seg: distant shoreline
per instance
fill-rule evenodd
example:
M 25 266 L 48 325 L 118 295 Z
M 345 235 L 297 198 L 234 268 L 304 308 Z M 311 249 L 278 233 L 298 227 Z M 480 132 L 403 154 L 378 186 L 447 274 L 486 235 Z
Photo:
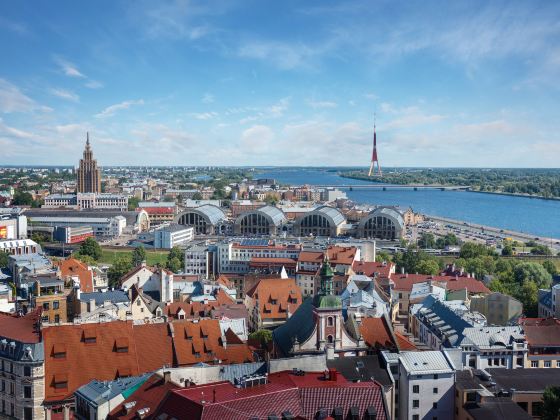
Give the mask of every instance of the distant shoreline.
M 468 192 L 489 194 L 498 195 L 527 198 L 536 199 L 548 200 L 555 201 L 560 201 L 560 197 L 547 197 L 539 195 L 535 195 L 519 193 L 513 193 L 494 191 L 482 191 L 473 189 L 469 189 Z M 341 178 L 352 179 L 382 184 L 383 182 L 380 178 L 376 179 L 372 179 L 365 176 L 355 176 L 338 173 Z M 442 188 L 447 187 L 455 187 L 451 184 L 438 184 L 437 186 Z M 407 186 L 413 184 L 392 184 L 397 185 Z M 462 192 L 466 190 L 454 190 L 458 192 Z

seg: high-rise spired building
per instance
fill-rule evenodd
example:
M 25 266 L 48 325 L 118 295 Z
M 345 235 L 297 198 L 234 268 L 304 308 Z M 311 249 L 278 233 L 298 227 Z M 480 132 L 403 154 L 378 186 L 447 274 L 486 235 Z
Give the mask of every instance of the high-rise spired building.
M 83 157 L 80 161 L 77 171 L 77 193 L 101 193 L 101 170 L 97 166 L 97 161 L 93 158 L 93 154 L 89 140 L 89 133 L 87 133 L 87 138 L 85 148 L 83 153 Z

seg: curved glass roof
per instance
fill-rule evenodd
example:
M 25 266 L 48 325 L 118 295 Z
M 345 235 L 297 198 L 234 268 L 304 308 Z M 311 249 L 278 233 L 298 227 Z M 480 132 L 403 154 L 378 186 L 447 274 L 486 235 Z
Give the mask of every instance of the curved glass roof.
M 181 215 L 192 212 L 198 213 L 203 215 L 207 217 L 209 221 L 213 225 L 221 221 L 226 219 L 226 215 L 224 213 L 219 207 L 210 204 L 206 204 L 199 207 L 189 209 L 181 213 Z
M 287 219 L 283 211 L 273 206 L 265 206 L 255 210 L 255 211 L 263 214 L 270 217 L 275 225 L 277 226 L 286 221 Z
M 379 216 L 383 216 L 388 217 L 392 219 L 396 222 L 402 227 L 404 227 L 404 220 L 402 216 L 399 212 L 392 208 L 388 207 L 379 207 L 381 208 L 377 208 L 367 217 L 373 216 L 377 217 Z
M 327 206 L 322 206 L 317 208 L 311 212 L 307 213 L 307 215 L 319 213 L 324 215 L 330 218 L 336 226 L 345 223 L 345 218 L 343 214 L 337 209 L 333 207 Z

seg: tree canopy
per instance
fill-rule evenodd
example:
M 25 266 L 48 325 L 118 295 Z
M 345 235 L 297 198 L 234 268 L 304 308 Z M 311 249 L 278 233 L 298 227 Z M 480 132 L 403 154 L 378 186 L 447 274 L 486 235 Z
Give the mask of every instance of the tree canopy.
M 109 268 L 108 272 L 108 276 L 109 282 L 112 287 L 119 287 L 122 276 L 132 269 L 132 261 L 129 254 L 122 254 L 117 256 L 113 262 L 113 265 Z
M 132 255 L 132 262 L 133 266 L 138 266 L 147 259 L 146 251 L 143 245 L 140 245 L 133 250 Z
M 542 420 L 557 420 L 560 415 L 560 386 L 550 386 L 545 389 L 543 396 L 543 401 Z
M 102 250 L 100 246 L 94 238 L 89 237 L 82 243 L 79 249 L 78 253 L 81 255 L 86 255 L 92 258 L 97 261 L 101 258 L 102 254 Z

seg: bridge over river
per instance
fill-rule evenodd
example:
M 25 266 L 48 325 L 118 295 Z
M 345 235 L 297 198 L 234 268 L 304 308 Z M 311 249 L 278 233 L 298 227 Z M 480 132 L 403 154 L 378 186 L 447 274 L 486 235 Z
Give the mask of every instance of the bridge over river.
M 312 185 L 317 188 L 333 188 L 355 190 L 381 190 L 385 191 L 390 190 L 428 190 L 455 191 L 466 191 L 470 190 L 471 186 L 448 186 L 438 185 L 410 184 L 405 185 L 387 184 L 379 184 L 373 183 L 371 184 L 348 184 L 316 185 Z

